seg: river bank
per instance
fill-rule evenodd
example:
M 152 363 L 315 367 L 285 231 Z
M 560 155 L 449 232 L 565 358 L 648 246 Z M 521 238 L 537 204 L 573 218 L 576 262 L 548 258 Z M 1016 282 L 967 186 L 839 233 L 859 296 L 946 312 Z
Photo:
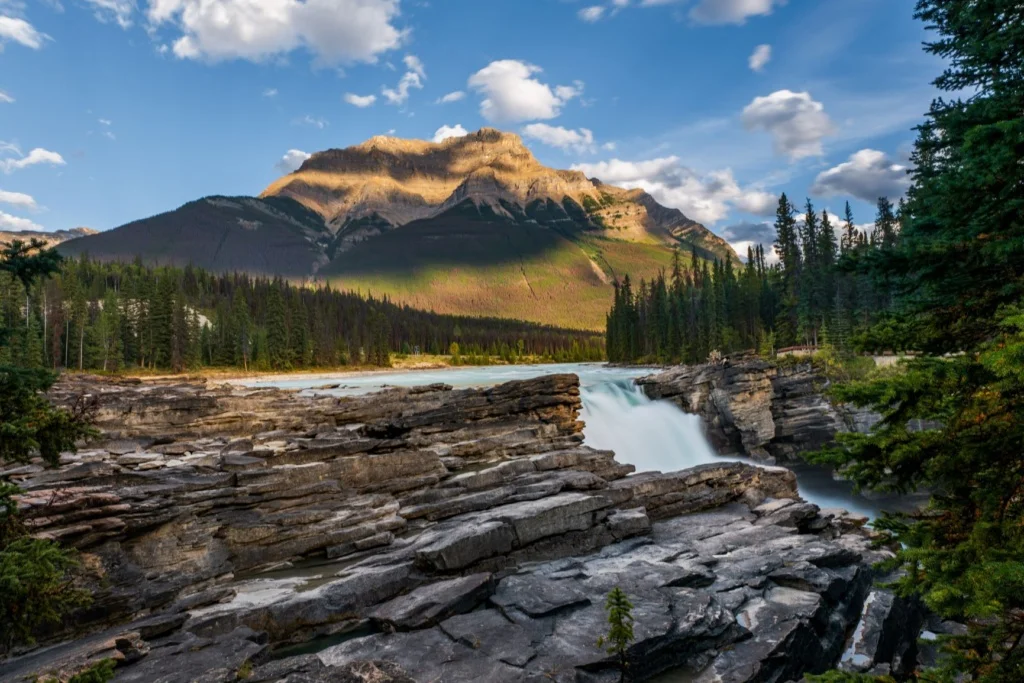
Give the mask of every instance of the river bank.
M 193 384 L 62 383 L 54 396 L 59 402 L 85 390 L 96 396 L 102 440 L 63 460 L 57 471 L 28 468 L 4 473 L 27 489 L 20 506 L 34 531 L 79 547 L 85 566 L 95 573 L 94 605 L 67 625 L 69 641 L 0 666 L 4 681 L 32 672 L 65 674 L 101 656 L 118 659 L 117 681 L 234 681 L 242 670 L 255 681 L 344 680 L 348 672 L 388 660 L 381 681 L 513 681 L 519 680 L 604 681 L 616 677 L 612 659 L 592 645 L 604 629 L 603 596 L 614 584 L 625 588 L 636 606 L 638 640 L 633 649 L 641 681 L 668 672 L 710 681 L 729 671 L 734 681 L 792 678 L 838 664 L 846 651 L 857 670 L 888 670 L 913 664 L 914 611 L 905 603 L 875 596 L 873 562 L 880 558 L 860 517 L 803 502 L 789 471 L 720 461 L 674 472 L 629 475 L 635 467 L 585 443 L 581 381 L 571 374 L 508 381 L 494 388 L 398 387 L 359 397 Z M 583 375 L 613 371 L 600 366 L 580 370 Z M 287 655 L 296 644 L 312 655 Z

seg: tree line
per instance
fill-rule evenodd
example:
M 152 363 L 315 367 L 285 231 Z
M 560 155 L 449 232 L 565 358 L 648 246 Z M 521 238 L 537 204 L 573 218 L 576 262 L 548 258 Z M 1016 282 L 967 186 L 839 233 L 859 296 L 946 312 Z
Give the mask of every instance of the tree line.
M 775 223 L 776 239 L 773 247 L 777 260 L 769 265 L 763 246 L 748 247 L 746 263 L 738 267 L 730 260 L 707 262 L 692 252 L 687 264 L 677 249 L 670 272 L 636 285 L 627 276 L 615 285 L 614 303 L 607 317 L 606 344 L 608 359 L 614 362 L 700 363 L 714 355 L 750 350 L 768 351 L 796 345 L 817 346 L 825 342 L 848 350 L 857 338 L 881 319 L 892 305 L 891 283 L 857 270 L 857 262 L 868 263 L 875 255 L 895 249 L 899 227 L 909 217 L 903 199 L 895 206 L 887 197 L 879 198 L 873 230 L 862 230 L 856 226 L 849 202 L 839 222 L 825 210 L 819 214 L 808 198 L 801 217 L 784 192 L 779 199 Z
M 396 304 L 384 298 L 334 290 L 327 285 L 313 289 L 284 281 L 240 274 L 214 274 L 198 268 L 150 267 L 139 263 L 106 263 L 83 258 L 68 261 L 49 279 L 27 283 L 0 272 L 0 319 L 12 332 L 0 347 L 0 363 L 35 368 L 117 371 L 132 368 L 180 371 L 205 367 L 281 370 L 359 365 L 389 366 L 393 354 L 448 354 L 453 348 L 461 363 L 475 363 L 494 358 L 513 363 L 526 358 L 561 361 L 591 361 L 604 359 L 603 339 L 597 334 L 509 320 L 440 315 Z

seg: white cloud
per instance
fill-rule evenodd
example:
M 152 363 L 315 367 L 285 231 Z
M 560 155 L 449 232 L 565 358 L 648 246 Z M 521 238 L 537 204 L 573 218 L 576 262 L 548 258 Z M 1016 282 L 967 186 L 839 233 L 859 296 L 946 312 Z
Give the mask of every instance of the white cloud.
M 823 196 L 848 195 L 874 203 L 880 196 L 886 196 L 894 199 L 904 194 L 910 183 L 906 166 L 894 163 L 884 152 L 871 149 L 863 149 L 850 156 L 849 160 L 823 172 L 817 176 L 811 189 L 812 194 Z
M 8 16 L 0 15 L 0 50 L 6 41 L 12 41 L 33 49 L 40 49 L 48 36 L 39 32 L 29 23 L 23 19 Z
M 4 144 L 0 144 L 0 151 L 8 152 L 12 151 L 19 155 L 20 158 L 12 158 L 0 159 L 0 169 L 5 173 L 11 173 L 16 170 L 20 170 L 30 166 L 39 164 L 62 165 L 66 163 L 60 154 L 41 148 L 32 149 L 26 156 L 20 156 L 20 152 L 12 145 Z
M 123 28 L 127 28 L 131 26 L 133 13 L 135 8 L 135 4 L 134 0 L 85 0 L 88 4 L 92 6 L 97 19 L 103 22 L 113 21 Z M 154 0 L 155 3 L 161 0 Z
M 404 104 L 408 99 L 410 93 L 410 89 L 423 89 L 422 79 L 419 74 L 413 71 L 408 71 L 402 76 L 396 89 L 383 87 L 381 92 L 389 104 L 398 105 Z
M 346 103 L 359 108 L 364 108 L 372 106 L 376 101 L 376 95 L 371 94 L 362 96 L 351 93 L 346 93 L 343 98 Z
M 601 147 L 602 149 L 608 151 L 615 151 L 618 145 L 614 141 L 610 141 L 605 143 Z
M 276 169 L 283 173 L 290 173 L 295 171 L 301 166 L 303 162 L 310 158 L 311 154 L 295 149 L 289 149 L 275 165 Z
M 317 128 L 321 130 L 325 129 L 329 125 L 329 121 L 320 117 L 315 117 L 308 114 L 300 118 L 293 120 L 293 125 L 303 125 Z
M 426 75 L 424 65 L 418 57 L 410 54 L 405 56 L 403 60 L 407 70 L 403 75 L 395 89 L 384 87 L 381 91 L 388 103 L 395 105 L 403 105 L 408 99 L 411 89 L 422 89 Z
M 464 91 L 458 90 L 449 93 L 436 100 L 435 104 L 444 104 L 456 102 L 463 100 L 467 94 Z
M 778 196 L 772 193 L 755 189 L 747 189 L 734 200 L 734 205 L 740 210 L 752 214 L 762 216 L 770 216 L 775 213 L 778 203 Z
M 113 141 L 116 140 L 116 135 L 112 132 L 108 130 L 107 131 L 103 131 L 103 136 Z
M 545 120 L 557 117 L 565 103 L 583 93 L 583 83 L 577 80 L 573 86 L 558 86 L 554 89 L 532 77 L 543 71 L 537 66 L 516 60 L 500 60 L 493 62 L 470 77 L 469 87 L 484 96 L 480 108 L 481 115 L 489 121 L 497 123 L 510 123 L 534 120 Z
M 572 169 L 582 171 L 589 177 L 595 177 L 606 183 L 623 187 L 643 189 L 664 205 L 677 208 L 692 219 L 707 224 L 714 223 L 726 217 L 731 209 L 767 211 L 769 193 L 753 188 L 741 188 L 734 178 L 731 169 L 720 170 L 702 175 L 682 165 L 678 157 L 671 156 L 636 162 L 623 161 L 617 159 L 591 164 L 576 164 Z
M 742 122 L 747 129 L 763 129 L 773 136 L 776 154 L 789 156 L 791 160 L 824 154 L 821 142 L 824 137 L 833 133 L 835 129 L 822 104 L 816 101 L 806 92 L 797 93 L 787 90 L 780 90 L 763 97 L 756 97 L 742 112 Z
M 38 208 L 34 198 L 27 194 L 16 192 L 0 190 L 0 203 L 4 203 L 17 206 L 33 209 Z
M 774 6 L 782 6 L 787 0 L 702 0 L 690 10 L 690 17 L 697 22 L 707 24 L 743 24 L 748 17 L 770 14 Z M 655 2 L 645 2 L 645 4 L 655 4 Z
M 416 73 L 421 79 L 426 79 L 425 67 L 422 62 L 417 56 L 409 54 L 404 57 L 403 61 L 409 71 Z
M 274 98 L 279 94 L 277 88 L 268 88 L 263 91 L 262 96 L 266 98 Z
M 4 91 L 0 90 L 0 103 L 14 103 L 15 99 Z
M 357 62 L 375 62 L 380 54 L 400 47 L 408 33 L 394 24 L 400 13 L 399 0 L 149 0 L 148 20 L 155 29 L 170 24 L 182 34 L 173 43 L 174 54 L 183 59 L 202 59 L 212 61 L 242 59 L 259 62 L 303 48 L 312 53 L 319 64 L 341 64 Z
M 45 231 L 44 227 L 28 219 L 15 216 L 0 211 L 0 229 L 9 230 L 18 230 Z
M 748 59 L 748 64 L 750 69 L 756 72 L 761 72 L 766 64 L 770 61 L 772 54 L 772 49 L 771 45 L 765 44 L 757 46 Z
M 600 20 L 604 16 L 606 9 L 604 6 L 597 5 L 583 8 L 578 11 L 578 15 L 581 20 L 592 23 Z
M 539 141 L 544 144 L 564 150 L 570 150 L 579 153 L 595 152 L 594 136 L 591 130 L 584 128 L 576 130 L 553 126 L 542 123 L 534 123 L 524 127 L 522 132 L 525 136 Z
M 432 139 L 434 143 L 439 143 L 451 138 L 465 137 L 469 133 L 460 123 L 454 126 L 443 125 L 436 131 Z
M 108 119 L 99 118 L 98 121 L 101 125 L 106 126 L 110 126 L 112 125 L 112 121 Z

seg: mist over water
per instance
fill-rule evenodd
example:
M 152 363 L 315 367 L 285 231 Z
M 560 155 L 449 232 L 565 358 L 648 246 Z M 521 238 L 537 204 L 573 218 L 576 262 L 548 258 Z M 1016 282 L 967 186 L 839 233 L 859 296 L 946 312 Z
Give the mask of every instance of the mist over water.
M 615 451 L 617 461 L 634 465 L 638 473 L 650 471 L 671 472 L 702 464 L 741 460 L 757 466 L 763 464 L 743 457 L 719 455 L 712 450 L 704 436 L 702 423 L 698 416 L 686 414 L 672 403 L 650 400 L 634 382 L 635 378 L 656 372 L 652 368 L 612 367 L 601 364 L 550 364 L 453 368 L 419 371 L 321 375 L 274 380 L 250 380 L 243 382 L 250 386 L 274 386 L 335 395 L 361 395 L 389 386 L 417 386 L 442 383 L 458 388 L 490 386 L 505 382 L 559 373 L 574 373 L 580 378 L 585 444 L 594 448 Z M 882 509 L 906 509 L 909 502 L 894 496 L 869 498 L 854 492 L 850 483 L 836 479 L 827 468 L 803 463 L 788 465 L 796 473 L 801 496 L 823 508 L 838 507 L 872 518 L 877 517 Z
M 683 412 L 670 402 L 652 402 L 632 380 L 623 379 L 609 382 L 598 383 L 582 389 L 581 394 L 583 409 L 581 417 L 585 423 L 585 444 L 594 448 L 615 451 L 617 461 L 635 465 L 638 472 L 654 470 L 668 472 L 708 463 L 721 462 L 728 459 L 714 453 L 704 437 L 700 418 Z

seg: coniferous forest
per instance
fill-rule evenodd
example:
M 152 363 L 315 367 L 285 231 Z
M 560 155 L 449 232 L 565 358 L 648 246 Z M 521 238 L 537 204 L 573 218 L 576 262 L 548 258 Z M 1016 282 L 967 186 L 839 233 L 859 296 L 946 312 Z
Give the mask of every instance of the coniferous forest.
M 210 367 L 264 370 L 284 370 L 359 365 L 389 366 L 392 354 L 452 354 L 455 360 L 466 364 L 534 359 L 562 361 L 603 360 L 604 352 L 601 335 L 508 320 L 447 316 L 422 311 L 356 293 L 303 287 L 284 282 L 240 274 L 216 275 L 197 268 L 147 267 L 139 264 L 105 263 L 84 259 L 66 260 L 58 273 L 46 280 L 26 284 L 0 271 L 0 316 L 12 333 L 0 347 L 0 362 L 22 367 L 112 371 L 139 369 L 182 371 Z
M 748 248 L 745 265 L 737 266 L 730 261 L 701 262 L 694 253 L 687 259 L 677 252 L 670 271 L 649 282 L 632 283 L 627 275 L 617 286 L 613 307 L 608 316 L 606 332 L 608 358 L 614 362 L 700 363 L 712 355 L 754 350 L 769 354 L 775 350 L 796 345 L 816 347 L 825 342 L 843 350 L 870 343 L 861 334 L 883 318 L 891 305 L 891 286 L 884 280 L 857 271 L 857 263 L 867 263 L 878 254 L 894 250 L 901 223 L 908 219 L 906 205 L 902 198 L 896 207 L 888 198 L 879 198 L 874 225 L 866 231 L 857 227 L 848 202 L 842 219 L 817 211 L 808 198 L 799 218 L 797 209 L 783 193 L 779 200 L 775 223 L 774 263 L 770 265 L 763 246 Z

